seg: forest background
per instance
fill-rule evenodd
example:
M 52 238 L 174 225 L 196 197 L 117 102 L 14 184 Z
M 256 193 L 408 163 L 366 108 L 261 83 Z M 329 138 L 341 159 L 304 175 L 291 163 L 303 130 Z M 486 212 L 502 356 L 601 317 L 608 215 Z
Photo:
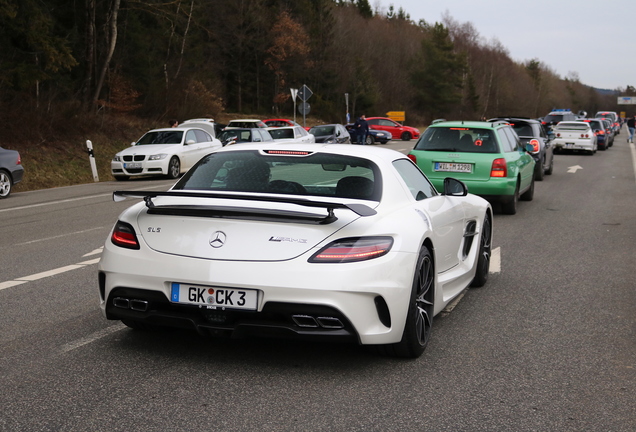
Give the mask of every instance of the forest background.
M 384 116 L 387 111 L 406 111 L 406 124 L 422 128 L 436 118 L 478 119 L 504 115 L 542 117 L 555 107 L 591 113 L 602 110 L 620 111 L 616 95 L 636 95 L 635 88 L 597 89 L 581 83 L 575 71 L 562 78 L 539 59 L 514 62 L 502 41 L 484 40 L 471 22 L 459 23 L 447 14 L 438 23 L 414 22 L 406 10 L 375 11 L 367 0 L 37 0 L 0 0 L 0 117 L 4 131 L 0 139 L 0 147 L 20 150 L 26 175 L 15 191 L 93 182 L 85 147 L 87 139 L 94 144 L 100 179 L 110 181 L 110 158 L 152 128 L 166 126 L 168 119 L 213 118 L 222 123 L 236 117 L 293 118 L 294 105 L 289 89 L 307 85 L 313 92 L 309 124 L 345 122 L 347 92 L 351 119 L 363 113 L 369 116 Z

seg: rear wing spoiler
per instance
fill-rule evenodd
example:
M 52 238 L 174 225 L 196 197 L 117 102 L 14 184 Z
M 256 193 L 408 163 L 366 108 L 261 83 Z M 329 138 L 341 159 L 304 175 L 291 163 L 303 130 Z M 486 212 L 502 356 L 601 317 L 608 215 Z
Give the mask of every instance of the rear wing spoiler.
M 333 209 L 347 209 L 363 217 L 373 216 L 377 213 L 374 209 L 364 204 L 337 202 L 316 201 L 288 196 L 282 196 L 235 194 L 215 192 L 173 191 L 160 192 L 154 191 L 113 191 L 113 200 L 118 203 L 129 197 L 143 199 L 150 213 L 159 214 L 202 216 L 250 214 L 261 214 L 265 216 L 274 216 L 278 218 L 289 218 L 312 219 L 312 218 L 297 212 L 290 212 L 260 209 L 248 209 L 236 207 L 181 205 L 156 206 L 152 199 L 160 196 L 179 197 L 202 198 L 213 200 L 218 199 L 284 203 L 293 204 L 305 207 L 326 209 L 327 214 L 324 218 L 314 219 L 314 221 L 324 224 L 335 222 L 337 219 L 334 214 Z

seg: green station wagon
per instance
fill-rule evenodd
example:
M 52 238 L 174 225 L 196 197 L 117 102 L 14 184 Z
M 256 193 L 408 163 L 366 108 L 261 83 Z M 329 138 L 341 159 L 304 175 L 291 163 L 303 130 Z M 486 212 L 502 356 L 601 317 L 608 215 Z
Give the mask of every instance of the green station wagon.
M 429 126 L 419 139 L 414 148 L 408 155 L 426 175 L 438 190 L 443 190 L 444 178 L 453 177 L 465 183 L 470 193 L 478 195 L 492 202 L 500 202 L 503 214 L 516 214 L 518 199 L 529 201 L 533 199 L 534 189 L 534 168 L 535 162 L 530 153 L 531 149 L 524 147 L 510 125 L 506 121 L 484 122 L 454 121 L 442 121 Z

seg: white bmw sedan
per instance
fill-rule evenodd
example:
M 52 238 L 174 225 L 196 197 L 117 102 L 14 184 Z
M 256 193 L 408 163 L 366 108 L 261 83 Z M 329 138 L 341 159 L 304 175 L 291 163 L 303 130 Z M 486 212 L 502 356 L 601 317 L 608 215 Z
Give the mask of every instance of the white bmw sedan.
M 248 144 L 226 147 L 203 158 L 168 191 L 114 191 L 115 201 L 130 197 L 144 199 L 123 212 L 112 229 L 99 264 L 100 307 L 107 319 L 118 320 L 135 329 L 188 328 L 203 334 L 233 336 L 257 335 L 341 340 L 378 347 L 379 352 L 400 357 L 416 357 L 422 354 L 430 339 L 433 317 L 469 286 L 483 286 L 488 279 L 492 234 L 492 209 L 486 200 L 468 193 L 462 182 L 449 178 L 440 194 L 413 162 L 400 153 L 389 149 L 333 144 Z
M 111 162 L 111 174 L 118 180 L 126 180 L 130 177 L 134 176 L 163 175 L 175 179 L 190 168 L 204 156 L 222 147 L 221 142 L 202 129 L 194 127 L 183 127 L 159 129 L 149 131 L 130 147 L 116 154 Z

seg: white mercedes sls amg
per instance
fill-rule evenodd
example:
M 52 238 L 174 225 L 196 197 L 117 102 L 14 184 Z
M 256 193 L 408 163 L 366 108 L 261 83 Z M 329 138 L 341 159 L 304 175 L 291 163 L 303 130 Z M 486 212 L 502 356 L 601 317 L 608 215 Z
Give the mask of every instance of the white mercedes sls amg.
M 209 335 L 238 337 L 252 335 L 341 340 L 376 346 L 381 353 L 401 357 L 419 357 L 429 343 L 433 317 L 469 286 L 484 286 L 488 277 L 492 237 L 492 209 L 485 199 L 469 194 L 462 182 L 449 178 L 440 194 L 411 160 L 395 150 L 365 146 L 280 143 L 272 144 L 244 144 L 223 148 L 203 158 L 168 191 L 114 191 L 115 201 L 131 197 L 143 199 L 121 214 L 105 244 L 98 275 L 101 308 L 106 317 L 136 329 L 187 328 Z

